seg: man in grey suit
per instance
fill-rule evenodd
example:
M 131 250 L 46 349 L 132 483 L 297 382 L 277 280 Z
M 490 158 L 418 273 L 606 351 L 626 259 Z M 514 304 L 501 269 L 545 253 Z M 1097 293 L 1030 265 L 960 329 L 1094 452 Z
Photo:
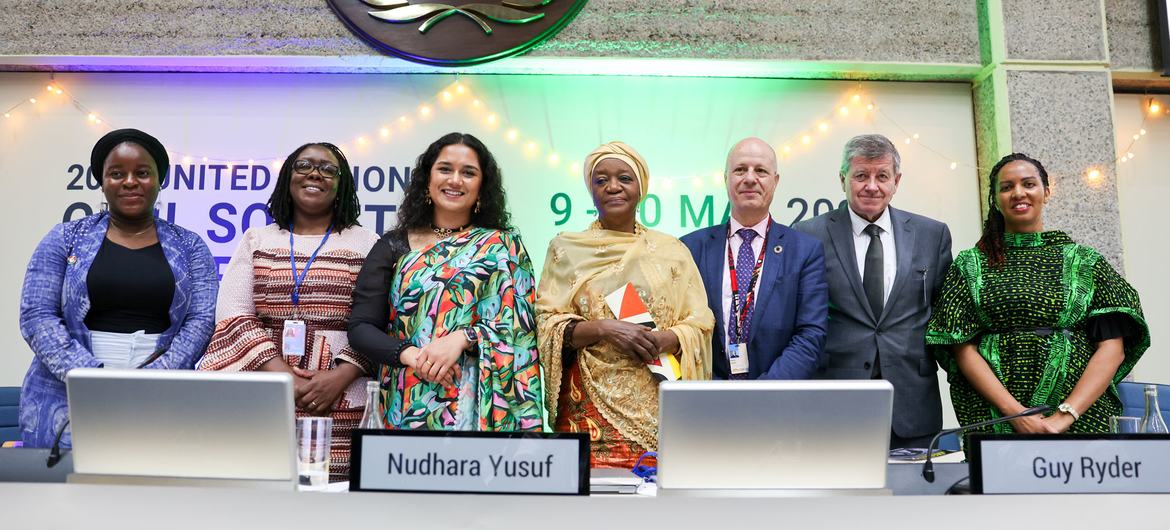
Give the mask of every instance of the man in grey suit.
M 820 239 L 825 249 L 825 274 L 829 287 L 829 318 L 827 339 L 816 377 L 831 379 L 886 379 L 895 387 L 891 447 L 926 447 L 931 437 L 941 429 L 941 404 L 934 360 L 926 354 L 924 336 L 934 295 L 940 287 L 952 261 L 950 231 L 944 223 L 888 206 L 900 183 L 900 157 L 891 140 L 877 134 L 857 136 L 846 142 L 839 175 L 848 205 L 796 225 L 795 229 Z

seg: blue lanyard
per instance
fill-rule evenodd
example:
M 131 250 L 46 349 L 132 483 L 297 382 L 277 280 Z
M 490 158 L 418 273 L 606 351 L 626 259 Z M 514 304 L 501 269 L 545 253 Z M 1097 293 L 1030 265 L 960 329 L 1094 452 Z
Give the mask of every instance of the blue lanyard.
M 307 275 L 308 271 L 321 249 L 326 243 L 334 225 L 331 223 L 325 235 L 320 243 L 310 256 L 303 271 L 298 276 L 295 258 L 293 228 L 291 220 L 289 224 L 290 256 L 290 262 L 293 280 L 294 284 L 292 294 L 292 302 L 294 306 L 294 318 L 296 318 L 296 309 L 299 305 L 299 288 Z

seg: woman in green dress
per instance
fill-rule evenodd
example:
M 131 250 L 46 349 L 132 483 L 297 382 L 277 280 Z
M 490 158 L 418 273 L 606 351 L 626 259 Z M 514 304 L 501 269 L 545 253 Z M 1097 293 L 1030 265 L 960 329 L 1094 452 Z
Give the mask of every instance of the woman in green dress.
M 979 244 L 958 254 L 949 272 L 927 327 L 926 343 L 949 377 L 952 399 L 960 425 L 1019 413 L 1026 408 L 1047 404 L 1058 410 L 1050 415 L 1022 417 L 986 430 L 992 432 L 1050 433 L 1108 431 L 1108 418 L 1123 409 L 1115 385 L 1127 375 L 1149 345 L 1149 334 L 1137 293 L 1096 250 L 1076 243 L 1065 232 L 1044 230 L 1042 213 L 1051 193 L 1048 175 L 1041 163 L 1018 152 L 1001 159 L 990 172 L 989 214 Z
M 487 147 L 471 134 L 450 133 L 433 142 L 419 158 L 398 213 L 398 225 L 374 245 L 357 279 L 348 333 L 354 349 L 381 366 L 380 377 L 383 387 L 384 425 L 393 429 L 504 431 L 541 431 L 544 426 L 544 408 L 536 336 L 534 305 L 535 280 L 530 259 L 509 218 L 501 171 Z

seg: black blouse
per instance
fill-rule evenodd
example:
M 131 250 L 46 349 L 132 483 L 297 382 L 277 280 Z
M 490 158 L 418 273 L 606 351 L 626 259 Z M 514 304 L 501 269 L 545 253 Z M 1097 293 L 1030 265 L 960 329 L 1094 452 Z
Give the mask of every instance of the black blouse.
M 1087 319 L 1086 326 L 1087 337 L 1092 343 L 1120 337 L 1126 342 L 1141 336 L 1141 329 L 1129 314 L 1115 313 L 1107 313 Z
M 410 344 L 388 335 L 390 310 L 389 299 L 391 285 L 397 272 L 396 267 L 398 260 L 410 250 L 405 230 L 393 230 L 383 235 L 370 250 L 359 273 L 353 293 L 351 313 L 348 323 L 348 336 L 350 347 L 373 362 L 398 367 L 403 366 L 400 359 L 401 350 Z
M 87 285 L 91 306 L 85 317 L 86 326 L 89 330 L 122 333 L 131 333 L 141 330 L 151 333 L 162 333 L 171 326 L 169 313 L 175 290 L 175 277 L 159 243 L 139 249 L 129 249 L 105 238 L 88 272 Z

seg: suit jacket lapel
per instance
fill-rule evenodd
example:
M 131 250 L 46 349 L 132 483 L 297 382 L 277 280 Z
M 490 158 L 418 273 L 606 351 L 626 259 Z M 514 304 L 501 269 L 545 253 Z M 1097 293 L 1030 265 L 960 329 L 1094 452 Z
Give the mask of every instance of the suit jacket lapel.
M 859 273 L 850 217 L 846 206 L 841 207 L 829 214 L 828 232 L 834 249 L 834 253 L 840 262 L 840 268 L 854 292 L 858 304 L 872 321 L 876 323 L 877 319 L 869 306 L 862 284 L 862 280 Z
M 885 306 L 887 310 L 884 311 L 879 323 L 890 313 L 891 303 L 910 280 L 912 258 L 915 251 L 915 240 L 909 216 L 905 216 L 890 206 L 890 217 L 892 226 L 894 230 L 896 261 L 896 276 Z
M 785 256 L 783 252 L 784 238 L 787 228 L 773 221 L 763 248 L 764 256 L 764 262 L 760 277 L 757 283 L 759 287 L 755 302 L 750 327 L 749 337 L 753 339 L 756 335 L 754 331 L 758 323 L 764 321 L 763 314 L 768 305 L 769 300 L 778 283 L 779 276 L 783 273 Z M 774 252 L 777 247 L 782 248 L 780 253 Z

